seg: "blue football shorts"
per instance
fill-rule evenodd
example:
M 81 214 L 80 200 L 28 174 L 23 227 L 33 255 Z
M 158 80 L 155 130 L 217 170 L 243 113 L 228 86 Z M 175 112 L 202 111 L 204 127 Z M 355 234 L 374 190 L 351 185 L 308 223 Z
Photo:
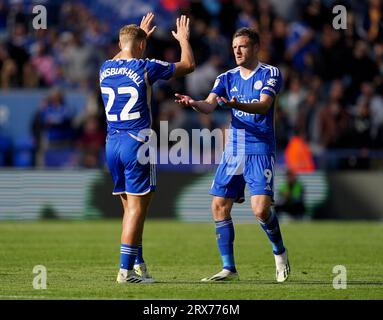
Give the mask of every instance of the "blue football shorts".
M 107 136 L 105 152 L 106 152 L 106 159 L 114 184 L 113 194 L 116 195 L 122 194 L 135 195 L 144 195 L 152 191 L 155 191 L 156 183 L 156 169 L 153 161 L 147 161 L 147 163 L 140 163 L 138 155 L 144 148 L 140 148 L 144 145 L 144 142 L 137 140 L 137 138 L 127 131 L 115 130 Z
M 244 192 L 246 184 L 248 185 L 250 195 L 270 195 L 273 200 L 274 193 L 274 170 L 275 156 L 272 154 L 259 155 L 255 154 L 241 155 L 235 156 L 227 154 L 224 152 L 214 178 L 211 188 L 210 194 L 216 196 L 234 199 L 235 202 L 241 203 L 245 201 Z

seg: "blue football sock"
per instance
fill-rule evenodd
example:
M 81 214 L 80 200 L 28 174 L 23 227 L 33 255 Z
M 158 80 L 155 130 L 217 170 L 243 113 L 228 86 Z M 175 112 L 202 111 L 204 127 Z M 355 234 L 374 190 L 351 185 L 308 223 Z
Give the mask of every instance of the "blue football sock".
M 134 262 L 136 258 L 138 250 L 138 246 L 133 246 L 125 244 L 121 244 L 120 255 L 120 268 L 123 269 L 132 270 L 133 268 Z
M 268 218 L 264 221 L 259 220 L 261 226 L 266 233 L 270 241 L 271 241 L 273 252 L 275 255 L 279 255 L 285 252 L 285 248 L 283 243 L 282 236 L 280 231 L 278 219 L 276 214 L 274 210 L 270 208 L 270 214 Z
M 233 223 L 231 218 L 221 221 L 215 221 L 216 229 L 216 234 L 218 247 L 220 252 L 224 269 L 227 269 L 233 272 L 236 272 L 233 249 L 234 235 L 234 228 Z
M 138 245 L 138 252 L 135 260 L 135 264 L 139 264 L 144 263 L 143 254 L 142 243 L 141 241 Z

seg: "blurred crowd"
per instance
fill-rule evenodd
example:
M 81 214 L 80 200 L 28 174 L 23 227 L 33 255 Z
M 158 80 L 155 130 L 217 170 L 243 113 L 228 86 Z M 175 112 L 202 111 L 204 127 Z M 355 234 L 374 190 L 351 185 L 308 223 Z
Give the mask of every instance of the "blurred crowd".
M 295 150 L 289 144 L 298 141 L 310 149 L 316 167 L 353 168 L 369 168 L 374 166 L 373 158 L 383 150 L 383 2 L 379 0 L 354 1 L 310 0 L 239 0 L 235 1 L 221 0 L 202 1 L 184 0 L 162 0 L 157 2 L 163 11 L 174 18 L 182 12 L 191 17 L 191 42 L 197 65 L 195 72 L 185 78 L 157 83 L 154 88 L 154 128 L 159 131 L 159 120 L 169 120 L 169 131 L 173 128 L 207 128 L 226 127 L 229 116 L 227 110 L 219 110 L 208 117 L 177 106 L 172 98 L 175 92 L 187 93 L 197 99 L 206 98 L 217 75 L 235 66 L 231 50 L 231 37 L 238 27 L 253 27 L 259 32 L 261 40 L 260 61 L 280 67 L 284 80 L 277 110 L 276 129 L 278 149 L 282 155 L 285 149 Z M 104 112 L 98 86 L 98 70 L 103 61 L 114 56 L 118 50 L 118 39 L 115 30 L 119 28 L 95 12 L 87 1 L 45 1 L 48 12 L 48 29 L 35 31 L 31 25 L 31 2 L 0 0 L 0 88 L 55 88 L 39 110 L 32 127 L 37 149 L 42 148 L 42 135 L 50 144 L 59 145 L 65 140 L 81 150 L 80 164 L 87 167 L 102 165 L 101 151 L 105 134 Z M 171 36 L 168 24 L 161 25 L 157 18 L 158 29 L 148 44 L 147 57 L 177 62 L 180 53 L 177 43 Z M 88 101 L 80 118 L 71 113 L 62 96 L 66 89 L 81 89 L 87 92 Z M 343 4 L 347 10 L 347 29 L 335 30 L 332 25 L 335 14 L 331 11 L 336 4 Z M 323 154 L 341 154 L 340 161 L 322 163 Z M 152 1 L 136 0 L 150 9 L 156 9 Z

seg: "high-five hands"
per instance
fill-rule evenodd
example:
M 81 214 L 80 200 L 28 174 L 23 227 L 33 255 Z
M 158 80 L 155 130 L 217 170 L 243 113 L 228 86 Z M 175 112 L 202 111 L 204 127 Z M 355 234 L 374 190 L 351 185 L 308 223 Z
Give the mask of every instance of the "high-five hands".
M 188 19 L 185 15 L 181 15 L 181 17 L 176 19 L 176 25 L 177 29 L 175 33 L 175 31 L 172 31 L 172 36 L 173 34 L 174 38 L 180 42 L 183 40 L 189 40 L 190 33 L 189 26 L 189 17 Z
M 140 24 L 140 28 L 144 30 L 146 32 L 147 36 L 148 39 L 155 30 L 156 30 L 157 26 L 155 26 L 151 27 L 151 24 L 154 17 L 154 13 L 150 12 L 148 14 L 143 17 Z

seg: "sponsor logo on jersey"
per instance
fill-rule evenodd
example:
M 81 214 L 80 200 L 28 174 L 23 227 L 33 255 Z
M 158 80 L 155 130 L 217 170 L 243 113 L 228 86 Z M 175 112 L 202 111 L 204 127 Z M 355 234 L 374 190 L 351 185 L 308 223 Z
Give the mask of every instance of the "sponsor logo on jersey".
M 239 117 L 248 116 L 252 115 L 250 113 L 239 110 L 235 110 L 234 112 L 234 116 Z
M 277 79 L 273 78 L 271 78 L 267 81 L 267 85 L 274 87 L 277 83 Z

